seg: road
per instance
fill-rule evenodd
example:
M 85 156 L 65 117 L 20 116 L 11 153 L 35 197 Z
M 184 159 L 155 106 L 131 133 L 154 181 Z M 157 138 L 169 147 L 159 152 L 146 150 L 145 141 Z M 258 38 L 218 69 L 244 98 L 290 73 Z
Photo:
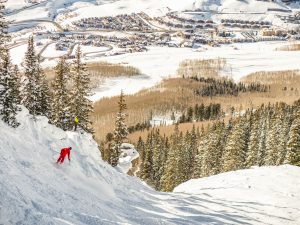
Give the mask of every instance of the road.
M 32 23 L 49 23 L 53 25 L 57 28 L 58 32 L 64 32 L 64 30 L 61 26 L 61 25 L 54 21 L 45 19 L 34 19 L 30 20 L 25 20 L 14 22 L 13 20 L 12 25 L 18 25 Z

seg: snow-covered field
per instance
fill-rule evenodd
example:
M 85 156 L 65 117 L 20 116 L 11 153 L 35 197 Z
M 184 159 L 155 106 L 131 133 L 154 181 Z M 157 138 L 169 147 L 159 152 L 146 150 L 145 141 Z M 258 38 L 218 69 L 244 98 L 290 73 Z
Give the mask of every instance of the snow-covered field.
M 181 185 L 176 189 L 176 193 L 160 193 L 152 190 L 136 178 L 120 173 L 101 160 L 100 154 L 96 142 L 92 140 L 91 135 L 74 132 L 65 132 L 47 123 L 46 118 L 38 117 L 35 123 L 29 114 L 23 109 L 18 118 L 21 123 L 20 127 L 15 130 L 8 127 L 0 120 L 0 224 L 74 224 L 78 225 L 87 224 L 215 224 L 300 224 L 300 168 L 291 166 L 269 167 L 232 172 L 189 182 Z M 67 161 L 62 165 L 55 164 L 60 149 L 72 145 L 71 164 Z
M 92 99 L 95 101 L 104 97 L 108 97 L 118 95 L 122 88 L 125 94 L 133 94 L 145 88 L 150 88 L 165 78 L 177 76 L 176 71 L 180 63 L 186 59 L 206 59 L 222 57 L 226 59 L 228 65 L 222 73 L 224 75 L 232 77 L 237 80 L 251 73 L 261 71 L 272 71 L 285 70 L 300 69 L 299 59 L 300 57 L 300 51 L 274 51 L 278 47 L 287 44 L 286 42 L 260 42 L 256 43 L 250 43 L 227 45 L 215 48 L 210 47 L 202 51 L 198 51 L 194 49 L 184 48 L 153 47 L 147 52 L 129 54 L 100 58 L 100 60 L 104 60 L 113 63 L 124 63 L 139 68 L 142 73 L 147 76 L 141 76 L 129 78 L 120 77 L 108 80 L 97 89 Z
M 299 59 L 300 57 L 300 51 L 276 51 L 276 48 L 288 44 L 287 42 L 277 42 L 262 42 L 224 45 L 220 47 L 205 47 L 197 49 L 185 48 L 152 47 L 146 52 L 126 54 L 114 56 L 102 57 L 97 57 L 97 52 L 93 58 L 92 54 L 88 54 L 86 60 L 88 62 L 107 61 L 113 63 L 119 63 L 133 66 L 139 69 L 143 75 L 129 78 L 120 76 L 116 78 L 107 79 L 101 86 L 94 90 L 94 94 L 91 99 L 95 101 L 105 97 L 109 97 L 118 95 L 122 88 L 125 94 L 133 94 L 143 89 L 152 87 L 156 84 L 160 82 L 165 78 L 177 76 L 176 71 L 183 60 L 188 59 L 202 59 L 225 58 L 228 64 L 225 70 L 222 71 L 223 75 L 229 76 L 237 80 L 251 73 L 261 71 L 274 71 L 300 69 Z M 22 45 L 11 50 L 12 58 L 14 63 L 20 64 L 25 55 L 26 45 Z M 44 57 L 57 57 L 67 53 L 67 51 L 55 51 L 54 44 L 50 44 L 45 50 L 42 55 Z M 105 51 L 106 47 L 101 47 L 95 48 L 87 46 L 82 48 L 85 53 L 95 51 Z M 52 60 L 46 60 L 42 63 L 44 67 L 54 67 L 58 60 Z M 73 55 L 76 48 L 73 49 Z

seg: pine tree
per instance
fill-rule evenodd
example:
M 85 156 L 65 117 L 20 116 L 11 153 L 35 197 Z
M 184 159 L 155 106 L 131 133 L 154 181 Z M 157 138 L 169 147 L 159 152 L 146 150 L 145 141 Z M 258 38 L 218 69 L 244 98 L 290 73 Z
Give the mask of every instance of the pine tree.
M 4 4 L 8 1 L 4 0 L 0 0 L 0 60 L 3 60 L 5 56 L 5 52 L 7 48 L 6 44 L 10 39 L 10 37 L 8 33 L 8 27 L 9 23 L 7 22 L 5 17 L 4 16 L 5 6 Z
M 40 59 L 38 56 L 37 61 L 38 59 L 36 83 L 38 88 L 38 99 L 39 109 L 38 113 L 39 115 L 43 115 L 49 117 L 50 117 L 51 113 L 51 93 L 49 87 L 48 82 L 46 79 L 46 78 L 45 74 L 40 65 Z
M 252 130 L 251 130 L 249 142 L 247 155 L 246 162 L 246 168 L 250 168 L 251 166 L 258 165 L 259 163 L 259 123 L 259 115 L 256 111 L 255 117 L 254 115 Z
M 179 149 L 178 151 L 180 139 L 179 138 L 179 132 L 178 125 L 176 125 L 175 128 L 174 132 L 171 138 L 171 142 L 169 151 L 168 152 L 167 161 L 166 161 L 164 173 L 161 179 L 161 190 L 166 192 L 168 191 L 172 191 L 177 184 L 179 184 L 178 181 L 178 177 L 176 173 L 178 170 L 177 171 L 178 165 L 178 155 Z
M 277 152 L 278 154 L 277 148 L 279 143 L 278 141 L 278 137 L 280 130 L 280 125 L 278 119 L 277 120 L 276 115 L 273 114 L 270 121 L 270 126 L 267 133 L 266 144 L 266 154 L 265 165 L 275 165 L 277 160 Z
M 16 104 L 21 104 L 21 95 L 20 91 L 21 87 L 21 81 L 18 67 L 16 64 L 13 68 L 12 73 L 12 81 L 13 93 Z
M 161 169 L 163 166 L 163 160 L 162 156 L 163 146 L 163 141 L 159 133 L 159 132 L 158 128 L 154 133 L 153 138 L 153 147 L 148 149 L 152 149 L 153 153 L 152 158 L 152 166 L 151 179 L 155 189 L 159 189 L 160 185 L 160 181 L 162 174 L 161 175 L 162 170 Z
M 117 165 L 120 152 L 119 153 L 121 145 L 125 139 L 126 139 L 128 134 L 128 130 L 127 126 L 125 122 L 126 118 L 126 113 L 124 112 L 127 108 L 125 101 L 124 94 L 122 90 L 120 96 L 119 100 L 118 105 L 119 110 L 116 116 L 115 124 L 115 128 L 114 133 L 112 151 L 113 151 L 112 155 L 111 164 L 112 166 L 116 166 Z
M 70 74 L 69 65 L 66 61 L 64 57 L 61 57 L 56 67 L 55 68 L 55 72 L 56 76 L 52 85 L 53 87 L 53 99 L 52 103 L 51 110 L 50 122 L 58 127 L 59 127 L 65 130 L 70 130 L 72 127 L 70 108 L 69 91 L 67 87 L 68 79 L 68 78 Z
M 300 166 L 300 114 L 298 111 L 298 113 L 292 123 L 292 124 L 289 135 L 289 139 L 287 145 L 287 154 L 285 162 L 286 163 L 297 166 Z
M 266 151 L 266 146 L 267 132 L 270 128 L 270 107 L 265 108 L 263 104 L 260 110 L 261 111 L 260 116 L 261 119 L 259 129 L 259 133 L 258 154 L 258 165 L 261 166 L 265 165 Z
M 30 114 L 31 114 L 35 117 L 37 115 L 42 115 L 49 116 L 50 112 L 50 97 L 48 85 L 46 81 L 45 75 L 40 65 L 40 61 L 35 51 L 33 37 L 31 36 L 28 41 L 28 46 L 23 65 L 24 65 L 24 83 L 22 104 L 28 109 Z
M 91 122 L 90 118 L 90 114 L 92 111 L 92 102 L 88 98 L 91 94 L 90 79 L 87 70 L 86 64 L 82 62 L 81 57 L 82 54 L 79 45 L 76 51 L 76 58 L 73 63 L 71 73 L 72 81 L 73 85 L 71 93 L 71 112 L 73 118 L 77 117 L 79 121 L 81 128 L 88 132 L 92 132 Z
M 151 132 L 148 136 L 146 141 L 144 151 L 142 152 L 141 159 L 142 161 L 140 169 L 140 177 L 144 180 L 148 181 L 149 180 L 151 176 L 152 166 L 152 160 L 153 156 L 152 147 L 153 140 L 152 142 L 153 137 L 153 133 Z
M 276 165 L 280 165 L 283 164 L 287 154 L 287 147 L 289 136 L 290 129 L 291 125 L 292 112 L 287 106 L 282 110 L 284 110 L 281 116 L 281 130 L 279 134 L 279 142 L 277 158 Z
M 223 172 L 224 172 L 241 169 L 244 168 L 247 149 L 246 136 L 246 128 L 247 130 L 245 118 L 236 121 L 236 125 L 234 127 L 231 131 L 231 133 L 228 138 L 224 151 L 223 168 Z
M 30 37 L 28 41 L 28 46 L 27 51 L 25 55 L 25 60 L 23 64 L 24 66 L 24 74 L 25 76 L 24 83 L 23 95 L 22 104 L 30 111 L 28 112 L 34 116 L 38 114 L 38 110 L 39 106 L 37 101 L 36 84 L 35 80 L 37 71 L 36 72 L 37 64 L 37 60 L 34 47 L 33 37 Z
M 0 114 L 2 118 L 3 121 L 14 128 L 18 126 L 19 124 L 16 119 L 16 116 L 18 108 L 17 103 L 18 105 L 18 96 L 15 95 L 17 94 L 15 91 L 17 88 L 15 83 L 13 69 L 10 60 L 9 52 L 7 49 L 6 51 L 2 51 L 2 58 L 0 66 Z

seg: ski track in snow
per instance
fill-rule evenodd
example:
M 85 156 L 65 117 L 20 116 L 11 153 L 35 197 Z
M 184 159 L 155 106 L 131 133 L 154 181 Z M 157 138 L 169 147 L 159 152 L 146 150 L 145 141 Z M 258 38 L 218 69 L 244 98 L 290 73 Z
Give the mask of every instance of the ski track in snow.
M 37 122 L 33 121 L 25 108 L 17 117 L 22 125 L 16 129 L 9 128 L 0 120 L 0 124 L 0 224 L 74 224 L 78 225 L 89 224 L 202 224 L 300 224 L 300 168 L 286 165 L 278 167 L 266 167 L 226 173 L 202 179 L 189 181 L 176 188 L 174 193 L 159 193 L 144 185 L 139 179 L 125 175 L 101 160 L 100 154 L 96 143 L 89 134 L 73 132 L 65 132 L 47 123 L 47 119 L 43 117 L 37 117 Z M 63 165 L 56 165 L 55 161 L 59 155 L 60 148 L 72 145 L 71 164 L 67 159 Z

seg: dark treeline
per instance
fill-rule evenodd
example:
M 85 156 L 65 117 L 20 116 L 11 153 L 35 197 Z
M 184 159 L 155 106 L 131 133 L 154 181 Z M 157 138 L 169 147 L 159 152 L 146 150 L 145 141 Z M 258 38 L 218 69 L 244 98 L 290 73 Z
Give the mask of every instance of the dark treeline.
M 200 121 L 211 120 L 220 119 L 224 114 L 222 110 L 221 109 L 221 105 L 219 104 L 211 104 L 207 106 L 206 107 L 203 103 L 199 105 L 197 104 L 193 107 L 189 107 L 186 113 L 182 113 L 182 116 L 180 117 L 178 122 L 181 123 L 196 121 Z
M 136 131 L 140 131 L 149 130 L 150 127 L 151 129 L 151 126 L 150 121 L 144 121 L 146 122 L 138 123 L 135 125 L 130 126 L 128 127 L 128 131 L 130 134 L 136 132 Z
M 196 81 L 205 83 L 204 87 L 200 89 L 195 91 L 196 94 L 204 97 L 207 96 L 211 97 L 219 95 L 229 95 L 236 96 L 241 92 L 268 92 L 270 87 L 259 83 L 255 83 L 247 84 L 241 82 L 237 83 L 233 81 L 228 79 L 224 79 L 220 80 L 212 78 L 194 77 L 189 78 L 192 79 Z
M 169 138 L 160 134 L 158 129 L 151 131 L 145 141 L 140 138 L 136 146 L 140 153 L 140 168 L 139 177 L 158 190 L 165 191 L 172 191 L 174 187 L 192 178 L 199 178 L 213 175 L 224 172 L 248 168 L 252 166 L 279 165 L 286 163 L 294 165 L 300 166 L 300 100 L 290 106 L 284 103 L 278 103 L 274 105 L 262 105 L 256 110 L 250 109 L 246 111 L 244 115 L 232 118 L 227 123 L 218 120 L 205 130 L 193 129 L 185 133 L 179 132 L 177 125 L 174 132 Z

